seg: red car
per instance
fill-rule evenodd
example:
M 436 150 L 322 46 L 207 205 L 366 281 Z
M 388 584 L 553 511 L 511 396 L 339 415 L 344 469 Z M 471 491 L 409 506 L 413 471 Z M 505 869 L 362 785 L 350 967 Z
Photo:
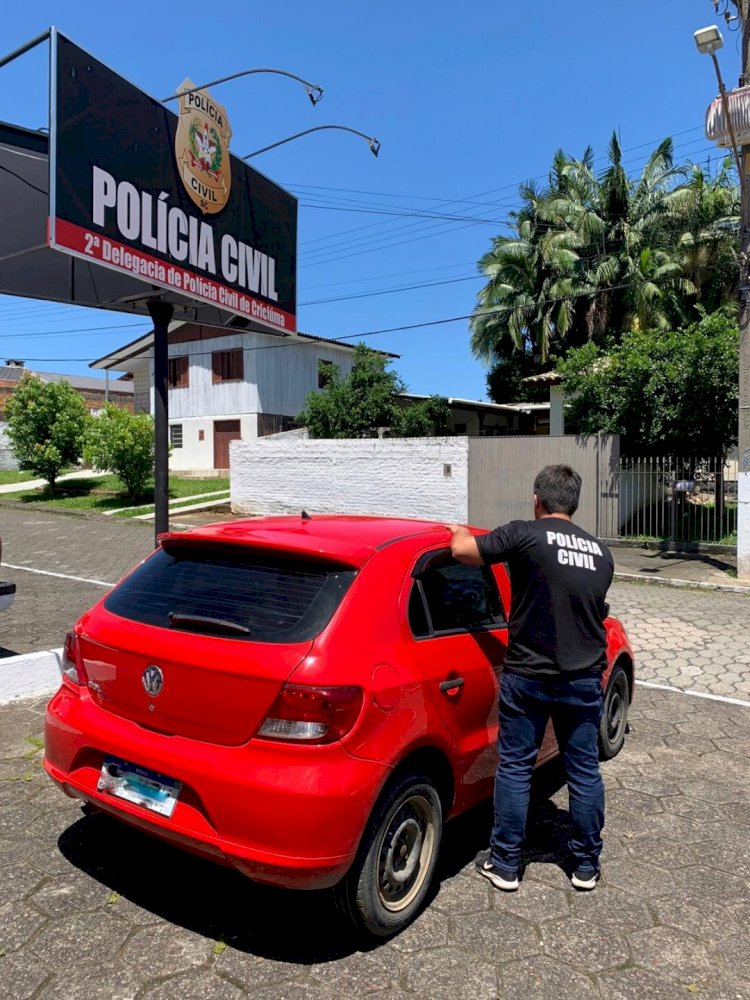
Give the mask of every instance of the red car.
M 449 554 L 450 532 L 441 524 L 411 520 L 304 515 L 223 523 L 162 537 L 159 548 L 82 617 L 65 641 L 62 684 L 47 709 L 45 768 L 65 792 L 161 838 L 235 868 L 256 880 L 289 887 L 334 887 L 352 918 L 374 935 L 388 935 L 400 929 L 418 913 L 434 871 L 444 822 L 492 794 L 496 758 L 498 678 L 506 648 L 510 585 L 505 569 L 458 565 Z M 605 707 L 599 735 L 602 757 L 612 757 L 622 746 L 633 685 L 633 655 L 621 623 L 609 617 Z M 540 763 L 557 752 L 551 728 L 540 755 Z

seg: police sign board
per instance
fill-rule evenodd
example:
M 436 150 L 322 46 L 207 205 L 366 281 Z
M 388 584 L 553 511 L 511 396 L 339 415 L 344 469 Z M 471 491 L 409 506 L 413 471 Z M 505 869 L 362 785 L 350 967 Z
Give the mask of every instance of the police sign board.
M 295 332 L 297 199 L 230 153 L 231 129 L 227 112 L 207 91 L 195 91 L 189 79 L 181 84 L 178 116 L 147 95 L 58 33 L 53 36 L 53 111 L 50 134 L 50 209 L 48 246 L 139 279 L 155 289 L 166 289 L 283 333 Z

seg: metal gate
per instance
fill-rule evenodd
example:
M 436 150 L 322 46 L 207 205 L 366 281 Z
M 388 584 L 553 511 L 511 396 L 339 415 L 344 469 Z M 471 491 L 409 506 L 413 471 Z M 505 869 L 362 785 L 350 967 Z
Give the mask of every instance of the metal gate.
M 622 458 L 610 474 L 604 472 L 600 484 L 601 510 L 601 533 L 604 538 L 681 543 L 736 544 L 737 502 L 737 462 L 713 458 L 685 458 L 674 456 Z

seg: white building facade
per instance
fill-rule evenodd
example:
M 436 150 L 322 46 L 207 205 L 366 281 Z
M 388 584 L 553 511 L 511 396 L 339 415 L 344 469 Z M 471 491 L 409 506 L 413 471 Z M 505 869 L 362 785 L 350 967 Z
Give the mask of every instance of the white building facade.
M 201 471 L 229 469 L 229 441 L 248 440 L 291 429 L 308 393 L 324 386 L 325 378 L 320 362 L 334 363 L 344 377 L 351 372 L 354 346 L 301 334 L 284 338 L 252 331 L 239 331 L 174 322 L 169 331 L 169 392 L 170 468 L 174 471 Z M 134 380 L 134 411 L 154 413 L 153 387 L 152 337 L 151 333 L 95 362 L 92 367 L 131 372 Z

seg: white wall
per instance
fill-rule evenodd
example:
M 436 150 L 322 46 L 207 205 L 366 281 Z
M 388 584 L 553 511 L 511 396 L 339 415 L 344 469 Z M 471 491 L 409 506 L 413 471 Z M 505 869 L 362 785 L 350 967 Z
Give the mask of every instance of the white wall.
M 232 510 L 238 513 L 252 514 L 297 512 L 304 508 L 310 513 L 336 512 L 402 516 L 447 521 L 466 522 L 468 517 L 468 439 L 463 437 L 447 438 L 312 440 L 268 437 L 250 441 L 235 441 L 230 444 L 230 481 Z
M 170 419 L 209 416 L 235 418 L 243 414 L 260 412 L 295 417 L 303 407 L 307 393 L 318 388 L 318 360 L 333 361 L 345 376 L 351 372 L 353 354 L 351 350 L 322 343 L 246 332 L 230 332 L 224 337 L 173 344 L 169 348 L 169 357 L 189 356 L 189 386 L 169 390 Z M 244 380 L 217 384 L 212 381 L 212 352 L 243 348 Z
M 7 470 L 17 470 L 19 466 L 11 447 L 10 440 L 8 439 L 6 430 L 7 424 L 0 421 L 0 469 Z
M 170 452 L 169 466 L 172 471 L 197 470 L 210 470 L 214 468 L 214 420 L 230 420 L 239 419 L 241 436 L 243 440 L 257 437 L 257 414 L 246 414 L 239 416 L 231 413 L 207 417 L 172 419 L 170 414 L 170 427 L 176 424 L 182 425 L 182 437 L 183 443 L 181 448 L 172 448 Z M 203 441 L 200 440 L 200 431 L 203 431 Z

